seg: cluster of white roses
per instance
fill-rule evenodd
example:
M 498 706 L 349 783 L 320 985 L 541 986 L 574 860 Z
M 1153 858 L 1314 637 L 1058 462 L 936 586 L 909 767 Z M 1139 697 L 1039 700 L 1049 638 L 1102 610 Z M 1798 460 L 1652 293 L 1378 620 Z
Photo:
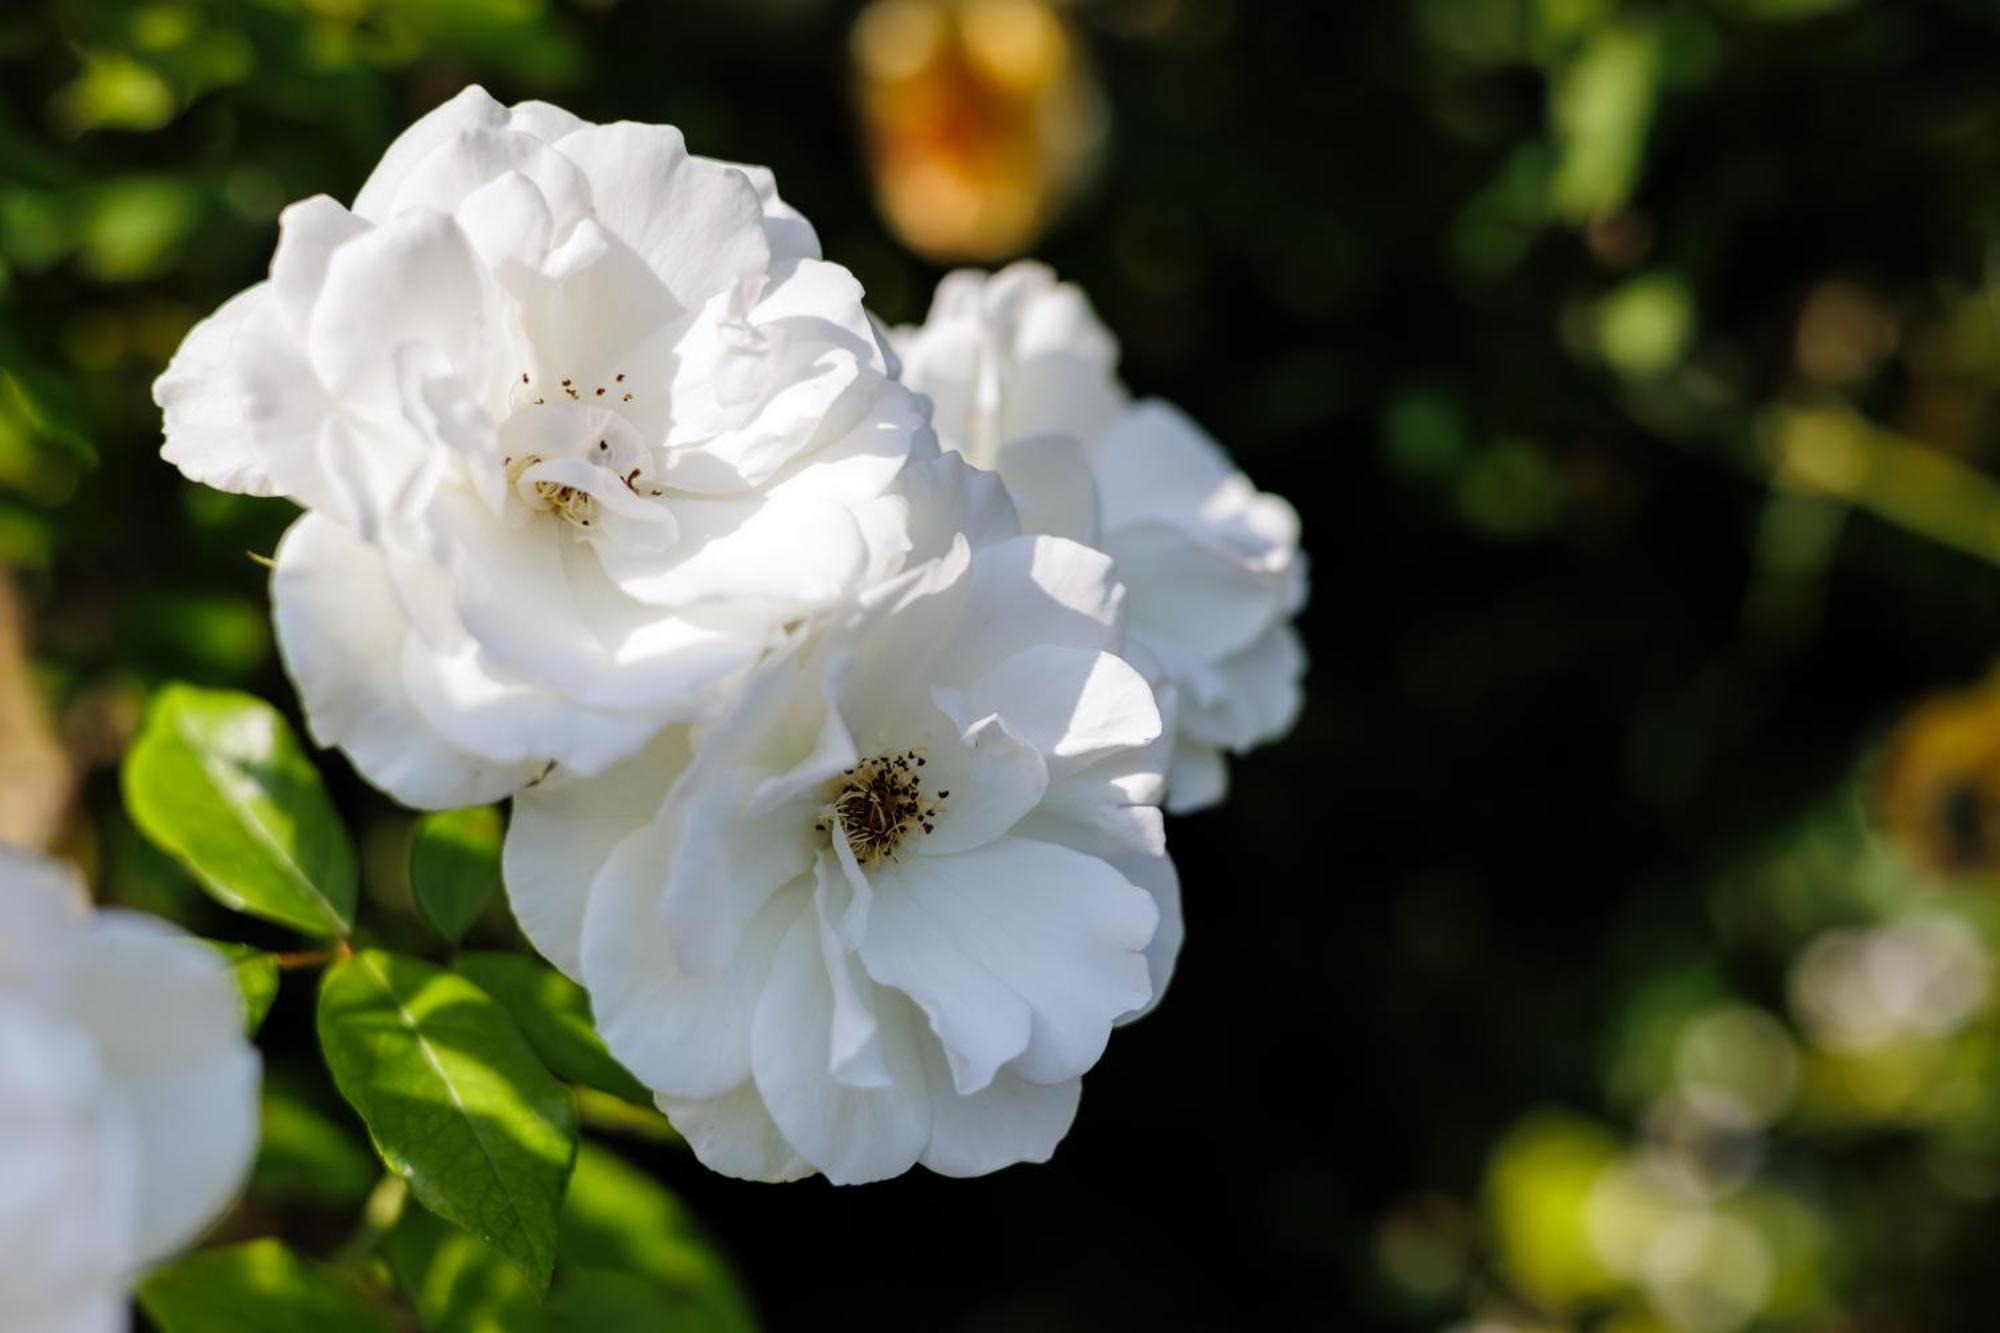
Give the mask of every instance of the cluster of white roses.
M 191 479 L 304 507 L 276 553 L 272 587 L 278 641 L 315 736 L 404 803 L 439 808 L 514 797 L 504 868 L 514 913 L 540 951 L 588 989 L 602 1033 L 707 1164 L 740 1177 L 865 1182 L 923 1165 L 961 1176 L 1050 1155 L 1114 1024 L 1146 1009 L 1164 985 L 1180 939 L 1180 908 L 1160 811 L 1207 805 L 1225 791 L 1224 754 L 1281 734 L 1297 712 L 1303 657 L 1289 621 L 1306 593 L 1295 514 L 1235 471 L 1217 446 L 1170 406 L 1129 401 L 1115 374 L 1115 345 L 1078 292 L 1034 265 L 948 278 L 924 327 L 885 334 L 766 170 L 692 156 L 672 127 L 589 124 L 544 103 L 505 108 L 474 87 L 419 121 L 390 148 L 349 209 L 321 196 L 286 209 L 269 276 L 194 329 L 158 385 L 168 457 Z

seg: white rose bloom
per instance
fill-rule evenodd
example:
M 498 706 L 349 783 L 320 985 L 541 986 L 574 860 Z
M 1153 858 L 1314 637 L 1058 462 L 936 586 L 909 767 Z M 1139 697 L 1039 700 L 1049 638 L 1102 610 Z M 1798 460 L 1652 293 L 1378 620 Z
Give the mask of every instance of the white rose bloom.
M 551 764 L 594 773 L 637 751 L 664 721 L 694 715 L 805 616 L 837 603 L 899 560 L 906 540 L 878 500 L 924 428 L 922 401 L 893 382 L 853 276 L 821 259 L 813 229 L 777 197 L 769 172 L 691 156 L 672 127 L 589 124 L 544 103 L 505 108 L 473 87 L 416 123 L 391 146 L 349 209 L 321 196 L 288 207 L 268 280 L 237 296 L 192 331 L 154 390 L 167 422 L 164 455 L 191 478 L 229 491 L 288 497 L 308 509 L 277 550 L 272 592 L 279 644 L 318 740 L 345 749 L 364 775 L 411 806 L 443 807 L 489 800 L 523 786 Z
M 1239 753 L 1288 732 L 1299 713 L 1305 656 L 1291 621 L 1306 599 L 1306 569 L 1296 512 L 1284 499 L 1258 491 L 1213 440 L 1176 408 L 1154 399 L 1132 403 L 1116 375 L 1117 345 L 1076 286 L 1059 282 L 1045 266 L 1023 261 L 994 274 L 960 270 L 942 280 L 925 324 L 894 333 L 904 383 L 931 396 L 941 441 L 1004 479 L 1028 529 L 1072 538 L 1108 551 L 1128 591 L 1133 657 L 1161 676 L 1177 697 L 1177 730 L 1166 806 L 1178 812 L 1213 805 L 1227 792 L 1226 750 Z
M 140 1269 L 192 1241 L 236 1195 L 251 1164 L 257 1140 L 260 1058 L 242 1035 L 241 1000 L 226 963 L 215 951 L 160 920 L 125 912 L 91 913 L 79 885 L 53 864 L 0 846 L 0 1255 L 0 1333 L 95 1333 L 127 1327 L 127 1289 Z
M 1180 938 L 1178 891 L 1157 806 L 1165 783 L 1160 715 L 1144 677 L 1119 656 L 1123 598 L 1104 555 L 1060 538 L 1006 536 L 1005 496 L 949 455 L 912 472 L 912 508 L 960 526 L 941 554 L 868 591 L 853 612 L 758 669 L 731 710 L 692 730 L 674 729 L 640 757 L 597 779 L 567 778 L 518 796 L 505 858 L 511 900 L 538 947 L 590 990 L 596 1019 L 613 1052 L 643 1080 L 704 1163 L 732 1175 L 772 1181 L 822 1173 L 838 1184 L 888 1178 L 916 1165 L 965 1176 L 1048 1157 L 1073 1121 L 1082 1074 L 1100 1057 L 1113 1024 L 1144 1009 L 1164 983 Z

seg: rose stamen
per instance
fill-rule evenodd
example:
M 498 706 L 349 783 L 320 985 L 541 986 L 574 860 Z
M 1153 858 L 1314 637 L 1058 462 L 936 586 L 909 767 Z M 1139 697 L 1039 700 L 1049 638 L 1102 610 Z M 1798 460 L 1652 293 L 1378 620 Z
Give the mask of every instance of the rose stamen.
M 927 763 L 921 751 L 911 750 L 864 759 L 828 784 L 828 801 L 815 821 L 814 830 L 831 835 L 838 828 L 861 865 L 872 866 L 894 857 L 909 836 L 919 831 L 927 835 L 934 831 L 938 808 L 923 795 L 920 769 Z

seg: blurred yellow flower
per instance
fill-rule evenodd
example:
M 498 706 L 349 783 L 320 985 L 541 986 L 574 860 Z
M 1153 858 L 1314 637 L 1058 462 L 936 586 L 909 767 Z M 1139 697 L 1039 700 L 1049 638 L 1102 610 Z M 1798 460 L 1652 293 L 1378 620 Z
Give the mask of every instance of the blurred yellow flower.
M 1098 157 L 1107 115 L 1081 42 L 1068 20 L 1047 0 L 877 0 L 861 13 L 852 32 L 852 51 L 877 205 L 891 229 L 907 247 L 933 260 L 991 262 L 1017 256 L 1027 250 L 1086 182 Z
M 1957 875 L 2000 869 L 2000 676 L 1978 687 L 1935 697 L 1915 707 L 1898 726 L 1886 748 L 1877 794 L 1881 823 L 1902 850 L 1920 865 L 1941 873 Z

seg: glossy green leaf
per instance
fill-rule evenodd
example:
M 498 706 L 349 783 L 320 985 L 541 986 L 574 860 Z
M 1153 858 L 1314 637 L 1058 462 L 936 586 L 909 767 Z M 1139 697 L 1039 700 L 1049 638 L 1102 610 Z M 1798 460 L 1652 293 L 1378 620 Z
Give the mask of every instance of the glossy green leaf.
M 560 1078 L 608 1093 L 649 1110 L 654 1105 L 651 1093 L 612 1056 L 595 1029 L 586 992 L 554 969 L 523 955 L 482 952 L 462 954 L 456 961 L 456 969 L 505 1007 L 544 1063 Z
M 280 977 L 276 957 L 246 944 L 217 941 L 207 941 L 218 951 L 228 958 L 243 1002 L 246 1035 L 254 1037 L 261 1027 L 278 992 Z
M 547 1327 L 535 1290 L 526 1279 L 478 1239 L 418 1208 L 406 1212 L 381 1247 L 398 1287 L 427 1333 L 534 1333 Z
M 456 945 L 480 916 L 501 886 L 500 860 L 502 827 L 498 811 L 489 805 L 447 811 L 427 816 L 417 822 L 411 862 L 412 889 L 420 914 L 449 942 Z
M 163 1333 L 391 1333 L 396 1326 L 344 1280 L 328 1270 L 300 1259 L 276 1239 L 263 1239 L 236 1246 L 198 1253 L 150 1274 L 138 1288 L 139 1304 Z
M 586 1143 L 578 1158 L 562 1223 L 562 1252 L 601 1268 L 643 1277 L 657 1287 L 686 1321 L 665 1325 L 723 1333 L 746 1333 L 757 1325 L 734 1275 L 689 1212 L 672 1193 L 610 1151 Z
M 408 1180 L 418 1201 L 496 1248 L 540 1289 L 546 1289 L 555 1256 L 557 1219 L 577 1144 L 577 1114 L 571 1093 L 551 1076 L 503 1008 L 471 982 L 418 960 L 370 950 L 346 958 L 327 971 L 317 1012 L 321 1044 L 336 1086 L 360 1114 L 384 1162 Z
M 125 799 L 133 820 L 148 837 L 186 867 L 216 900 L 228 907 L 321 937 L 345 934 L 350 927 L 358 889 L 354 848 L 315 771 L 284 719 L 269 705 L 247 694 L 169 685 L 157 695 L 141 734 L 128 753 L 123 772 Z

